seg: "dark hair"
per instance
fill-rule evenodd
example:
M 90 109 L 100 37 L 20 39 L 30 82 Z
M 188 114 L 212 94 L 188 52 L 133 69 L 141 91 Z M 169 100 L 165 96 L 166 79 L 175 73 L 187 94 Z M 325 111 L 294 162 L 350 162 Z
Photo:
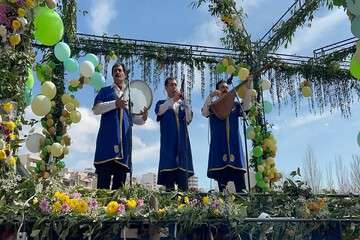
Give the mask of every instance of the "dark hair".
M 128 70 L 126 69 L 125 64 L 121 63 L 115 63 L 112 67 L 112 72 L 111 73 L 113 74 L 114 69 L 120 66 L 121 66 L 126 76 L 126 80 L 128 77 Z
M 220 90 L 219 89 L 221 83 L 226 83 L 226 81 L 222 80 L 220 80 L 220 81 L 216 83 L 216 90 Z
M 165 88 L 167 86 L 168 82 L 172 80 L 176 81 L 177 80 L 173 77 L 167 77 L 165 80 L 165 84 L 164 82 Z

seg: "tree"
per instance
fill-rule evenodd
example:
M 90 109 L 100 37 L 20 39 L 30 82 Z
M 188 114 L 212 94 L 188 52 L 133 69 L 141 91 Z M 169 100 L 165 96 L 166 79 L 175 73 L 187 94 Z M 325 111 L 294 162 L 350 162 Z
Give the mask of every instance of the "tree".
M 303 160 L 303 164 L 304 180 L 312 189 L 314 193 L 319 193 L 321 188 L 322 175 L 322 171 L 321 170 L 318 166 L 314 153 L 313 149 L 309 145 L 306 151 L 305 156 Z
M 351 173 L 350 175 L 352 187 L 353 191 L 357 193 L 360 193 L 360 156 L 358 155 L 353 155 L 352 160 L 353 158 L 351 165 Z
M 333 170 L 333 162 L 331 162 L 327 165 L 326 165 L 325 169 L 326 179 L 326 189 L 330 191 L 336 190 L 335 189 L 334 179 Z
M 344 165 L 341 156 L 337 156 L 336 158 L 335 156 L 335 172 L 337 180 L 337 185 L 340 193 L 348 193 L 351 191 L 351 187 L 349 179 L 349 174 L 348 170 Z

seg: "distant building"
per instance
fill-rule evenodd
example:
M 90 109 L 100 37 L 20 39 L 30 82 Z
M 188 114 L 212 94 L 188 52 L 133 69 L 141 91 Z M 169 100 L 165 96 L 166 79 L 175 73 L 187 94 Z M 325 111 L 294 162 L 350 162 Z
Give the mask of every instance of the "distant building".
M 158 189 L 157 180 L 157 175 L 154 173 L 146 173 L 141 176 L 141 179 L 140 184 L 141 184 L 147 188 L 153 190 L 154 190 Z
M 65 168 L 60 172 L 60 176 L 62 176 L 64 185 L 70 187 L 79 185 L 90 189 L 96 189 L 97 178 L 95 173 L 93 169 L 86 169 L 82 171 L 76 171 Z
M 198 183 L 198 177 L 194 175 L 195 176 L 191 176 L 188 180 L 188 186 L 189 190 L 197 190 L 195 191 L 199 190 Z

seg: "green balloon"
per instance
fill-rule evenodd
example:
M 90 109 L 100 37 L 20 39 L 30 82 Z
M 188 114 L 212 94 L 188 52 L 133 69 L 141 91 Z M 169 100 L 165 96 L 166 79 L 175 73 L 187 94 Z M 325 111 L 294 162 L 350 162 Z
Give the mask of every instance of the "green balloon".
M 261 172 L 256 172 L 255 176 L 256 182 L 263 181 L 263 176 Z
M 64 61 L 64 65 L 65 71 L 73 73 L 78 72 L 79 72 L 79 65 L 78 61 L 72 58 L 69 58 Z
M 55 57 L 60 61 L 63 62 L 70 57 L 71 53 L 71 49 L 70 49 L 69 45 L 63 42 L 60 42 L 56 44 L 54 50 Z
M 257 158 L 262 156 L 263 154 L 263 150 L 261 146 L 257 146 L 253 148 L 253 156 Z
M 101 73 L 97 72 L 96 72 L 91 76 L 90 81 L 90 85 L 95 88 L 94 89 L 98 91 L 99 90 L 103 87 L 104 87 L 105 83 L 105 79 L 103 75 Z
M 336 6 L 343 6 L 345 4 L 345 0 L 333 0 L 333 5 Z
M 350 72 L 353 77 L 357 79 L 360 79 L 360 64 L 356 61 L 354 57 L 353 57 L 350 64 Z
M 218 64 L 217 64 L 216 68 L 216 72 L 221 73 L 227 72 L 226 71 L 226 66 L 220 63 Z
M 353 34 L 355 36 L 359 38 L 360 36 L 360 16 L 356 16 L 351 22 L 351 31 Z
M 34 78 L 33 73 L 31 68 L 28 68 L 28 77 L 25 83 L 25 85 L 28 89 L 32 89 L 34 84 Z
M 266 190 L 267 189 L 267 185 L 264 180 L 259 180 L 261 181 L 257 181 L 256 184 L 257 186 L 263 190 Z
M 264 109 L 265 113 L 270 113 L 271 112 L 273 107 L 271 102 L 270 102 L 266 100 L 265 100 L 263 104 L 264 104 Z
M 92 63 L 93 63 L 93 64 L 95 67 L 98 66 L 99 62 L 99 59 L 98 58 L 95 54 L 89 53 L 85 55 L 84 60 L 89 61 Z
M 357 16 L 360 15 L 360 2 L 357 0 L 346 0 L 347 9 L 353 14 Z
M 34 33 L 35 39 L 41 43 L 41 44 L 49 46 L 52 46 L 59 42 L 62 38 L 63 37 L 64 29 L 63 23 L 61 18 L 56 12 L 45 7 L 45 9 L 41 9 L 38 11 L 38 15 L 35 16 L 34 23 L 34 27 L 35 31 Z
M 28 88 L 26 85 L 24 91 L 23 97 L 24 95 L 24 101 L 26 106 L 29 106 L 31 104 L 32 100 L 32 88 Z

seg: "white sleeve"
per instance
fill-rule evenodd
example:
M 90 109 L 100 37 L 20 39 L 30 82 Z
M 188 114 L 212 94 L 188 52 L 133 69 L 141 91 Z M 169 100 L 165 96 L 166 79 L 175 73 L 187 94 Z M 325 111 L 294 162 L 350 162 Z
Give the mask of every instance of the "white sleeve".
M 187 103 L 185 106 L 185 111 L 186 121 L 188 125 L 192 120 L 193 116 L 193 111 L 192 113 L 191 105 L 190 107 Z
M 171 98 L 169 99 L 159 106 L 159 110 L 157 114 L 159 116 L 163 115 L 168 109 L 172 107 L 174 103 L 172 99 Z
M 102 102 L 98 103 L 94 106 L 92 110 L 95 115 L 100 115 L 110 111 L 116 109 L 116 103 L 115 105 L 116 100 L 112 100 L 114 101 L 104 102 Z
M 132 117 L 133 123 L 137 125 L 143 125 L 145 124 L 145 120 L 144 122 L 142 115 L 136 114 L 137 115 L 133 114 Z
M 211 103 L 211 99 L 210 95 L 209 95 L 206 100 L 201 110 L 202 114 L 204 117 L 208 117 L 209 115 L 209 107 Z

